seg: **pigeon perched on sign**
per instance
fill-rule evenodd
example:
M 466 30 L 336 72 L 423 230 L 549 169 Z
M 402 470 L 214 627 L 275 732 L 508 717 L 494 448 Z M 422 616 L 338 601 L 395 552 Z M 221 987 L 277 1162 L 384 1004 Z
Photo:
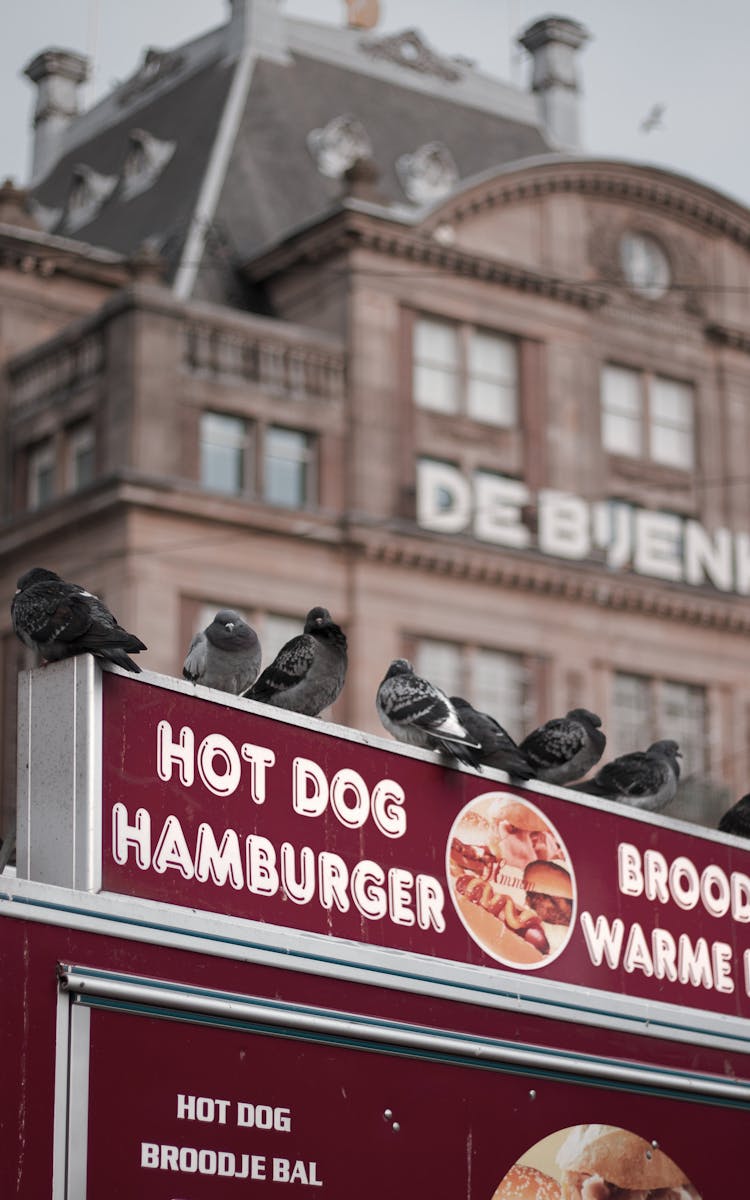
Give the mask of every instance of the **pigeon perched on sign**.
M 428 681 L 416 675 L 412 664 L 403 658 L 392 662 L 377 692 L 376 707 L 381 721 L 387 731 L 402 742 L 440 752 L 461 762 L 478 768 L 480 760 L 480 747 L 466 729 L 447 695 Z
M 253 684 L 258 676 L 261 659 L 260 645 L 256 632 L 233 610 L 223 609 L 217 612 L 212 622 L 194 636 L 183 666 L 183 676 L 189 681 L 237 695 Z
M 478 757 L 482 764 L 505 772 L 516 779 L 525 780 L 533 777 L 535 773 L 534 767 L 529 764 L 513 739 L 493 717 L 477 710 L 463 698 L 451 695 L 450 699 L 463 726 L 473 741 L 477 742 L 480 748 Z
M 308 716 L 316 716 L 334 702 L 342 690 L 347 668 L 347 639 L 340 626 L 333 622 L 327 609 L 315 606 L 307 615 L 303 634 L 294 637 L 282 647 L 275 659 L 262 673 L 253 686 L 244 693 L 247 698 Z
M 136 673 L 141 669 L 128 655 L 148 648 L 139 638 L 123 629 L 100 599 L 79 585 L 62 580 L 55 572 L 41 568 L 33 568 L 20 577 L 11 606 L 12 623 L 15 633 L 24 644 L 40 653 L 46 661 L 55 661 L 86 653 Z
M 745 838 L 750 838 L 750 793 L 739 799 L 732 807 L 723 814 L 718 823 L 718 829 L 722 832 Z
M 578 708 L 569 711 L 565 717 L 553 719 L 536 729 L 520 742 L 519 749 L 531 766 L 537 779 L 554 784 L 564 785 L 582 778 L 600 759 L 606 743 L 606 738 L 600 728 L 601 720 L 597 715 L 583 708 Z
M 674 740 L 661 740 L 653 744 L 644 752 L 636 752 L 625 754 L 604 765 L 591 780 L 579 785 L 576 790 L 592 795 L 610 799 L 644 810 L 659 811 L 669 804 L 676 794 L 680 771 L 677 759 L 681 757 L 678 745 Z

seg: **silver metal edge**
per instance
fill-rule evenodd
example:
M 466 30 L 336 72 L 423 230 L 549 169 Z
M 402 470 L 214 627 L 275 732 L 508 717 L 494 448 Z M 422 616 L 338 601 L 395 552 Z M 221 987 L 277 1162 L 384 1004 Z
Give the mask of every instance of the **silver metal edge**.
M 102 702 L 103 690 L 101 673 L 92 655 L 79 657 L 75 681 L 75 806 L 76 819 L 75 840 L 75 886 L 84 890 L 97 891 L 101 889 L 102 871 Z
M 534 976 L 517 976 L 501 970 L 455 964 L 448 961 L 226 917 L 108 893 L 74 893 L 68 889 L 10 879 L 0 890 L 0 915 L 104 934 L 112 937 L 195 952 L 204 955 L 277 968 L 507 1011 L 522 1011 L 530 1015 L 742 1053 L 750 1054 L 750 1024 L 745 1018 L 631 998 L 608 992 L 592 992 Z
M 100 997 L 129 1004 L 168 1009 L 309 1033 L 325 1038 L 334 1037 L 356 1042 L 366 1041 L 390 1047 L 417 1051 L 442 1057 L 468 1059 L 472 1062 L 505 1064 L 543 1072 L 553 1071 L 578 1077 L 626 1083 L 641 1088 L 677 1091 L 693 1097 L 699 1096 L 750 1103 L 750 1084 L 733 1083 L 715 1078 L 634 1067 L 616 1060 L 609 1062 L 577 1057 L 551 1050 L 545 1052 L 419 1028 L 403 1028 L 389 1022 L 366 1019 L 354 1021 L 343 1015 L 322 1011 L 299 1011 L 256 1003 L 240 995 L 230 997 L 151 986 L 146 982 L 124 980 L 102 975 L 81 975 L 73 969 L 61 974 L 60 985 L 63 990 L 79 994 L 83 999 Z
M 52 1200 L 66 1200 L 67 1133 L 69 1094 L 70 1016 L 71 1005 L 69 996 L 58 987 L 56 1014 L 53 1123 L 53 1167 Z
M 72 1005 L 70 1016 L 70 1059 L 68 1099 L 67 1176 L 67 1187 L 66 1200 L 86 1200 L 87 1184 L 88 1117 L 89 1099 L 90 1009 L 85 1005 Z
M 16 871 L 19 878 L 30 879 L 31 814 L 31 786 L 30 773 L 31 751 L 30 741 L 31 735 L 31 717 L 30 713 L 32 681 L 30 671 L 24 670 L 18 674 L 17 775 L 16 824 L 17 834 L 16 857 Z

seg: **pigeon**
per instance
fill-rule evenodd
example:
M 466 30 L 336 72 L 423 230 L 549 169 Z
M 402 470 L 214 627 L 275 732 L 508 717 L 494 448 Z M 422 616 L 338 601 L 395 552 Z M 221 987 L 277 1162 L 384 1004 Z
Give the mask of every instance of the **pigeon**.
M 183 676 L 189 681 L 237 695 L 253 684 L 258 676 L 261 659 L 260 644 L 256 633 L 236 611 L 223 609 L 217 612 L 212 622 L 202 631 L 197 633 L 193 639 L 183 666 Z
M 601 719 L 595 714 L 583 708 L 569 710 L 565 717 L 553 719 L 532 732 L 520 743 L 519 750 L 533 768 L 537 779 L 554 784 L 564 785 L 582 778 L 600 759 L 606 743 L 606 737 L 600 729 Z
M 735 803 L 719 820 L 718 829 L 722 832 L 745 838 L 750 838 L 750 794 L 747 794 Z
M 532 778 L 536 770 L 529 764 L 513 739 L 493 717 L 477 710 L 463 698 L 451 695 L 450 699 L 463 726 L 469 735 L 480 747 L 479 758 L 482 764 L 505 772 L 509 775 L 521 780 Z
M 343 687 L 347 666 L 347 639 L 340 626 L 334 623 L 327 609 L 315 606 L 307 615 L 303 634 L 294 637 L 282 647 L 275 659 L 262 673 L 253 686 L 242 694 L 247 698 L 308 716 L 316 716 L 335 701 Z
M 26 646 L 38 651 L 46 661 L 56 661 L 89 652 L 99 659 L 139 674 L 140 668 L 128 655 L 148 648 L 139 638 L 123 629 L 100 599 L 77 584 L 64 581 L 55 572 L 37 567 L 26 572 L 18 581 L 17 590 L 11 604 L 11 616 L 15 633 Z
M 376 706 L 381 721 L 387 731 L 400 741 L 427 749 L 436 750 L 471 766 L 478 767 L 480 762 L 480 747 L 464 726 L 452 702 L 444 692 L 416 674 L 411 663 L 404 659 L 396 659 L 391 664 L 377 691 Z
M 677 760 L 680 755 L 678 744 L 672 740 L 661 740 L 651 745 L 646 752 L 635 752 L 623 755 L 604 765 L 591 780 L 579 785 L 576 790 L 627 804 L 633 807 L 651 811 L 659 811 L 672 801 L 676 793 L 680 772 L 679 764 Z

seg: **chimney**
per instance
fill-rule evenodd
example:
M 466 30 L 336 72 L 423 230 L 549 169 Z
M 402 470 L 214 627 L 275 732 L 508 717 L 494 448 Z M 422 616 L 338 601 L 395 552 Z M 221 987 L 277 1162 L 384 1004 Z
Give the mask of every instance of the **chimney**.
M 24 73 L 37 87 L 37 97 L 33 120 L 34 132 L 32 167 L 32 183 L 44 176 L 60 155 L 63 133 L 71 121 L 79 112 L 77 87 L 88 78 L 89 68 L 88 60 L 78 53 L 57 48 L 51 48 L 36 56 L 26 67 Z
M 551 16 L 533 23 L 517 40 L 530 53 L 533 61 L 532 90 L 537 95 L 540 117 L 546 133 L 557 148 L 568 150 L 580 149 L 579 95 L 580 91 L 575 53 L 589 40 L 590 34 L 579 22 L 563 17 Z
M 256 53 L 266 59 L 283 63 L 289 62 L 284 18 L 281 13 L 279 0 L 230 0 L 231 15 L 228 28 L 231 47 L 239 49 L 249 43 Z

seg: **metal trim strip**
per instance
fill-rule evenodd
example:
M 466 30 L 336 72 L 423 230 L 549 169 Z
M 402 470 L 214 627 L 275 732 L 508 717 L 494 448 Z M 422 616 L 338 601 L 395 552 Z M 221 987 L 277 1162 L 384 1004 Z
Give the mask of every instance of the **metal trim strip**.
M 87 1180 L 90 1026 L 90 1010 L 83 1006 L 74 1006 L 71 1013 L 68 1106 L 67 1171 L 67 1183 L 66 1200 L 86 1200 Z
M 450 1059 L 466 1059 L 476 1064 L 498 1064 L 539 1072 L 551 1072 L 645 1089 L 678 1092 L 687 1096 L 750 1105 L 750 1085 L 708 1077 L 633 1066 L 617 1060 L 605 1060 L 561 1054 L 553 1050 L 540 1051 L 521 1046 L 412 1027 L 336 1013 L 268 1004 L 241 996 L 183 989 L 99 973 L 86 973 L 70 968 L 61 970 L 60 985 L 64 991 L 78 995 L 85 1006 L 87 999 L 101 998 L 153 1009 L 166 1008 L 198 1015 L 361 1043 L 362 1040 L 396 1050 L 408 1050 Z
M 512 1010 L 522 1009 L 531 1015 L 619 1030 L 635 1034 L 750 1054 L 750 1026 L 740 1018 L 662 1004 L 648 1003 L 606 992 L 595 993 L 598 1007 L 573 1004 L 569 988 L 555 983 L 492 971 L 492 987 L 484 968 L 471 968 L 436 960 L 408 958 L 397 952 L 274 927 L 240 923 L 218 914 L 190 912 L 190 927 L 180 928 L 186 914 L 179 907 L 105 894 L 74 893 L 76 904 L 69 903 L 71 891 L 18 880 L 0 895 L 0 915 L 101 933 L 115 937 L 273 967 L 494 1008 Z M 148 919 L 157 910 L 162 920 Z M 165 924 L 167 914 L 174 918 L 174 924 Z

